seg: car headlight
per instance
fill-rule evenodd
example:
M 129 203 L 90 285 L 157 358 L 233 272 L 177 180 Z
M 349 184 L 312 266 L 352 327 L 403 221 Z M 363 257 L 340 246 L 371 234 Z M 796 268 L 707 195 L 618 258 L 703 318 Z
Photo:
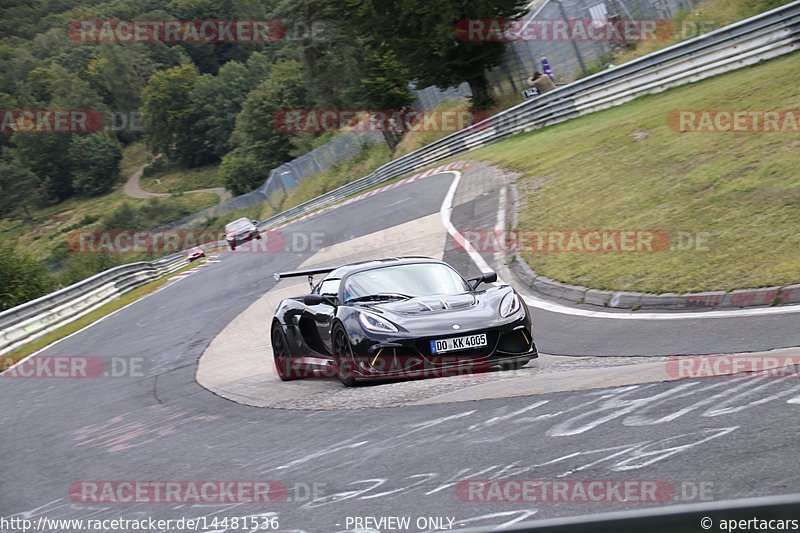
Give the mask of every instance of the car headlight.
M 397 332 L 398 330 L 394 325 L 380 317 L 371 313 L 360 311 L 359 314 L 359 321 L 364 328 L 371 331 L 386 332 Z
M 508 317 L 518 312 L 521 308 L 521 303 L 518 295 L 514 292 L 509 292 L 502 300 L 500 304 L 500 313 L 501 317 Z

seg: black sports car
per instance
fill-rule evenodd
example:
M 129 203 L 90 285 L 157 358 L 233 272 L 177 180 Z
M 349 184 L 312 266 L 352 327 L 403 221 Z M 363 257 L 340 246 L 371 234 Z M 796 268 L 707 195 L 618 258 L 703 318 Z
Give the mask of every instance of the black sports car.
M 282 380 L 323 375 L 336 375 L 347 387 L 362 379 L 440 376 L 499 366 L 509 369 L 522 367 L 538 355 L 532 336 L 530 314 L 524 300 L 508 285 L 478 289 L 479 285 L 497 281 L 496 273 L 488 273 L 467 281 L 454 269 L 445 263 L 425 257 L 405 257 L 376 260 L 336 267 L 274 274 L 275 279 L 307 275 L 312 289 L 310 294 L 283 300 L 278 306 L 271 327 L 271 338 L 277 373 Z M 312 283 L 315 274 L 328 274 L 318 284 Z

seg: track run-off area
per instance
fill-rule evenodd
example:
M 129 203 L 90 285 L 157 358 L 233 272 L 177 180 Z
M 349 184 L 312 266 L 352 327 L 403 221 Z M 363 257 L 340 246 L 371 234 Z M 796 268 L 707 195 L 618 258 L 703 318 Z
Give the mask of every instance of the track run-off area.
M 0 516 L 36 519 L 141 518 L 275 518 L 273 530 L 319 532 L 370 530 L 424 531 L 510 525 L 521 521 L 692 502 L 792 493 L 797 476 L 795 419 L 800 411 L 800 382 L 796 375 L 723 376 L 689 379 L 677 372 L 675 356 L 733 354 L 800 355 L 800 306 L 707 312 L 634 313 L 576 307 L 526 294 L 541 357 L 519 371 L 345 387 L 333 379 L 311 379 L 282 383 L 274 373 L 268 335 L 272 313 L 280 299 L 308 291 L 304 279 L 274 282 L 273 272 L 399 255 L 424 255 L 448 261 L 467 278 L 489 268 L 525 294 L 499 254 L 466 253 L 460 244 L 463 229 L 505 229 L 509 194 L 502 172 L 476 162 L 460 171 L 444 172 L 402 184 L 277 229 L 285 244 L 303 238 L 308 245 L 251 254 L 246 248 L 222 254 L 202 268 L 38 353 L 35 358 L 89 356 L 104 360 L 141 363 L 141 372 L 82 379 L 25 378 L 4 373 L 0 383 L 3 472 L 0 482 Z M 84 487 L 127 482 L 260 481 L 283 488 L 280 497 L 258 502 L 114 501 Z M 635 482 L 646 498 L 561 498 L 521 501 L 470 490 L 470 481 L 541 480 L 570 492 L 594 482 Z M 358 523 L 354 518 L 410 517 L 407 529 Z M 230 524 L 214 530 L 243 530 Z

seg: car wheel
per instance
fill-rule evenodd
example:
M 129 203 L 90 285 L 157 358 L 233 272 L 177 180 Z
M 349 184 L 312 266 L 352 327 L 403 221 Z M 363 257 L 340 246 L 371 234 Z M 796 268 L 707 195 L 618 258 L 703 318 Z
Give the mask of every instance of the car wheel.
M 229 244 L 230 249 L 231 251 L 235 251 L 236 247 L 234 244 Z
M 504 370 L 517 370 L 523 367 L 528 364 L 531 360 L 529 357 L 528 359 L 520 360 L 512 362 L 502 364 L 501 367 Z
M 333 332 L 333 340 L 334 362 L 339 380 L 347 387 L 351 387 L 355 385 L 356 381 L 354 369 L 354 361 L 352 347 L 343 326 L 337 323 Z
M 292 360 L 287 341 L 279 322 L 273 322 L 271 333 L 271 338 L 274 361 L 278 377 L 283 381 L 289 381 L 299 379 L 297 373 L 291 366 Z

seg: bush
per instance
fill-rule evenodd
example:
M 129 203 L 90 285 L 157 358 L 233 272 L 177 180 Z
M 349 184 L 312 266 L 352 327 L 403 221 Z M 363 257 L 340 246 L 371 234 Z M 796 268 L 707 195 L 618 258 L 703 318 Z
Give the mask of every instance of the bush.
M 225 187 L 235 195 L 241 195 L 254 189 L 264 183 L 271 169 L 265 167 L 256 160 L 256 158 L 240 149 L 236 149 L 228 154 L 224 157 L 218 171 L 223 180 Z
M 125 202 L 104 219 L 103 226 L 106 230 L 115 230 L 132 231 L 149 230 L 179 219 L 192 213 L 190 210 L 176 202 L 164 199 L 159 200 L 152 198 L 142 206 L 135 208 Z
M 86 226 L 91 224 L 99 220 L 100 216 L 96 215 L 88 214 L 82 217 L 79 222 L 80 226 Z
M 62 286 L 67 286 L 83 280 L 103 271 L 126 262 L 130 262 L 132 259 L 121 254 L 109 253 L 79 253 L 73 252 L 68 254 L 63 262 L 63 268 L 59 275 L 59 281 Z
M 55 281 L 42 264 L 31 256 L 19 250 L 10 242 L 0 242 L 0 310 L 8 309 L 43 295 L 55 289 Z
M 110 190 L 116 182 L 119 176 L 122 153 L 120 145 L 118 141 L 106 133 L 100 133 L 91 135 L 76 135 L 71 139 L 68 156 L 73 173 L 72 185 L 77 193 L 87 196 L 97 196 Z

